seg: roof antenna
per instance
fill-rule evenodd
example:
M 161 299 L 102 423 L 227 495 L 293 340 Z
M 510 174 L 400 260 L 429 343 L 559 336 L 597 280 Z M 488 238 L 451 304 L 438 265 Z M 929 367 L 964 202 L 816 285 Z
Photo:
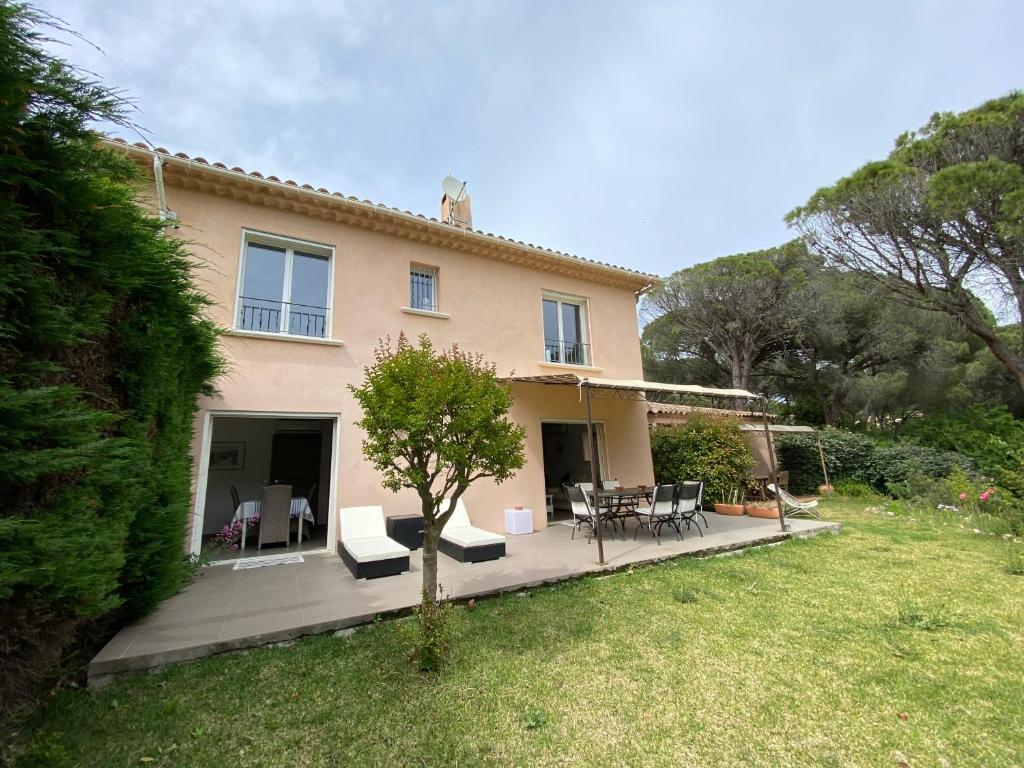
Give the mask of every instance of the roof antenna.
M 443 191 L 450 201 L 448 209 L 447 224 L 455 224 L 455 205 L 462 200 L 465 194 L 466 182 L 461 181 L 454 177 L 449 168 L 449 175 L 442 182 Z

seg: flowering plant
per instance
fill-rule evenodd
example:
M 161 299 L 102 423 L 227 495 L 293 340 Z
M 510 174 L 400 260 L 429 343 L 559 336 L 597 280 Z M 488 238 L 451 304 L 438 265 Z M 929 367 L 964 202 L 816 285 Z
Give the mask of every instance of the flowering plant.
M 234 550 L 238 550 L 240 547 L 243 529 L 243 521 L 239 520 L 228 524 L 213 536 L 216 544 L 226 549 Z M 260 519 L 260 515 L 256 515 L 248 520 L 248 525 L 251 526 L 258 524 Z

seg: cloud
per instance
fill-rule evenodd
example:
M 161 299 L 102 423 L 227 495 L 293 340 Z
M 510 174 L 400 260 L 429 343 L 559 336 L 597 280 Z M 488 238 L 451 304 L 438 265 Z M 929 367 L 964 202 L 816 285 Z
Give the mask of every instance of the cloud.
M 159 3 L 148 0 L 41 0 L 104 51 L 73 42 L 61 51 L 69 58 L 134 96 L 152 140 L 166 147 L 436 216 L 440 179 L 450 170 L 469 181 L 477 224 L 485 230 L 660 274 L 715 256 L 773 245 L 791 237 L 781 217 L 820 186 L 887 152 L 898 133 L 921 125 L 934 110 L 964 109 L 1021 85 L 1022 52 L 1015 33 L 1024 21 L 1024 6 L 1011 2 L 933 2 L 836 4 L 547 2 L 333 2 Z

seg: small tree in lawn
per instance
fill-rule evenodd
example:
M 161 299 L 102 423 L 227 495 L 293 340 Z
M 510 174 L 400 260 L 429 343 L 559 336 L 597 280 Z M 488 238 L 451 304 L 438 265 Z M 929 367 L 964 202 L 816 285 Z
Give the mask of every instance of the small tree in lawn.
M 393 348 L 389 340 L 378 345 L 373 366 L 366 367 L 363 385 L 350 388 L 365 414 L 357 423 L 366 433 L 362 452 L 384 476 L 384 486 L 393 491 L 410 487 L 418 493 L 424 520 L 422 603 L 424 635 L 431 633 L 438 600 L 437 542 L 459 499 L 473 481 L 488 477 L 499 483 L 514 475 L 524 464 L 523 438 L 526 430 L 507 419 L 512 400 L 509 389 L 497 380 L 495 366 L 478 355 L 462 352 L 457 346 L 438 352 L 424 334 L 415 347 L 402 334 Z M 433 668 L 438 664 L 435 638 L 423 636 L 420 667 Z M 443 514 L 441 505 L 446 497 L 452 501 Z

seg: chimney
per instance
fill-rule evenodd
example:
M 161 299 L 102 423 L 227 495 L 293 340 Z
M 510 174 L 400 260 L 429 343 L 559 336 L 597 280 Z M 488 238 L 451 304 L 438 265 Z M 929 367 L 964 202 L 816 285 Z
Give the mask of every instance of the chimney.
M 471 203 L 469 194 L 465 190 L 465 184 L 450 176 L 445 179 L 443 184 L 444 192 L 441 199 L 440 210 L 440 220 L 458 227 L 473 230 L 472 222 Z

